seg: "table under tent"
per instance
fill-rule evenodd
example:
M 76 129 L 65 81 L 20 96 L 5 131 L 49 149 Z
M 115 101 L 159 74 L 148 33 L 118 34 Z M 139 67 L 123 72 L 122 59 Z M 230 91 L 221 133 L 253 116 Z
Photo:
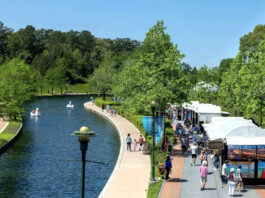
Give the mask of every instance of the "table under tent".
M 209 124 L 203 124 L 204 129 L 210 141 L 221 139 L 225 144 L 224 148 L 222 151 L 222 162 L 225 160 L 229 160 L 228 171 L 233 166 L 236 170 L 240 164 L 242 167 L 241 171 L 244 181 L 248 183 L 259 184 L 265 184 L 265 130 L 255 125 L 251 120 L 247 120 L 241 117 L 214 117 Z

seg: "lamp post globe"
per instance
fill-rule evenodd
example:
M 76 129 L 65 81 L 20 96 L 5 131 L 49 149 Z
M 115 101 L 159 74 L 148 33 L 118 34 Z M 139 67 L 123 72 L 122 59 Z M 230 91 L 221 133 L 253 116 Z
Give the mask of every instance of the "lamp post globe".
M 74 131 L 72 135 L 78 136 L 78 137 L 80 144 L 80 148 L 82 155 L 82 169 L 81 192 L 81 198 L 84 198 L 85 196 L 85 171 L 86 153 L 87 149 L 89 140 L 89 136 L 90 132 L 89 128 L 86 126 L 82 126 L 79 131 Z M 94 134 L 93 132 L 90 133 Z

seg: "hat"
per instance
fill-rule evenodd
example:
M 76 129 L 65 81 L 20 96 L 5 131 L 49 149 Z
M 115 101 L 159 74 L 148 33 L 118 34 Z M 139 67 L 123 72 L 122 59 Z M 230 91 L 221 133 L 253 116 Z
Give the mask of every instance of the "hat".
M 234 172 L 234 168 L 232 168 L 231 167 L 230 172 Z
M 193 134 L 197 134 L 197 131 L 194 131 Z
M 202 164 L 203 166 L 207 166 L 207 161 L 203 161 Z

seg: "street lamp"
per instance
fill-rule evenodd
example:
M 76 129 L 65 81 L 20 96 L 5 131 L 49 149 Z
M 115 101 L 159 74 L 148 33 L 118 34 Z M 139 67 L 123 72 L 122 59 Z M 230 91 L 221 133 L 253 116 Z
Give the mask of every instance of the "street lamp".
M 85 171 L 86 153 L 89 140 L 89 135 L 95 135 L 95 134 L 92 130 L 91 132 L 87 126 L 84 126 L 80 128 L 80 131 L 75 131 L 71 134 L 79 137 L 80 147 L 80 149 L 82 153 L 82 177 L 81 194 L 81 198 L 84 198 L 85 192 Z
M 152 144 L 153 142 L 152 146 L 153 144 L 152 149 L 152 175 L 151 182 L 155 182 L 156 181 L 155 176 L 155 160 L 154 156 L 155 140 L 155 110 L 157 105 L 158 104 L 154 101 L 151 102 L 152 116 L 152 137 L 153 141 Z

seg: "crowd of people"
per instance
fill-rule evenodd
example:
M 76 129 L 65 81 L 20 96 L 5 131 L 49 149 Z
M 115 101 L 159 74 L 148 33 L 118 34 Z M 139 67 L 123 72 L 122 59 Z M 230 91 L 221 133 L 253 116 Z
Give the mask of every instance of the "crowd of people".
M 207 182 L 208 168 L 209 162 L 208 157 L 212 158 L 213 168 L 214 171 L 220 170 L 221 174 L 222 188 L 227 188 L 229 196 L 233 196 L 235 191 L 239 191 L 239 192 L 243 190 L 243 183 L 241 171 L 241 166 L 238 166 L 238 168 L 235 172 L 234 168 L 232 168 L 228 171 L 227 165 L 230 161 L 225 161 L 221 167 L 220 160 L 220 154 L 218 150 L 207 150 L 208 138 L 204 132 L 202 128 L 192 125 L 188 122 L 184 122 L 184 127 L 179 123 L 176 125 L 175 132 L 179 139 L 181 146 L 183 154 L 190 154 L 191 158 L 190 166 L 195 166 L 198 157 L 199 157 L 200 165 L 199 169 L 200 175 L 200 188 L 202 192 L 204 190 Z M 168 156 L 165 162 L 166 172 L 166 179 L 168 179 L 168 173 L 167 169 L 171 169 L 173 164 L 169 163 L 170 158 Z

